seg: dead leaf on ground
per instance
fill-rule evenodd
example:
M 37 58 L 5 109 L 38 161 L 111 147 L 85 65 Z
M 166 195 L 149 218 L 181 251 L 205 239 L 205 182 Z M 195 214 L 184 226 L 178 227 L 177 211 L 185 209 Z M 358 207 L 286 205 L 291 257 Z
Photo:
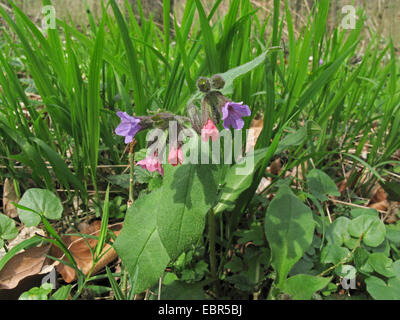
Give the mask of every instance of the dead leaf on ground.
M 400 208 L 400 202 L 391 201 L 389 204 L 387 218 L 386 216 L 385 222 L 388 223 L 395 223 L 399 220 Z
M 17 212 L 17 208 L 11 203 L 13 202 L 18 203 L 19 200 L 15 191 L 14 185 L 12 180 L 6 178 L 4 183 L 3 190 L 3 213 L 10 217 L 10 218 L 14 218 L 18 216 Z
M 20 232 L 19 233 L 17 237 L 9 242 L 7 246 L 9 250 L 23 241 L 31 238 L 35 235 L 39 235 L 44 237 L 46 234 L 43 230 L 36 227 L 24 227 L 18 231 Z M 4 249 L 4 248 L 0 248 L 0 260 L 6 253 Z
M 93 261 L 91 252 L 89 246 L 94 249 L 97 243 L 97 239 L 85 238 L 78 236 L 64 236 L 62 239 L 76 261 L 78 268 L 87 276 L 93 265 Z M 106 244 L 102 252 L 103 256 L 93 269 L 92 275 L 94 275 L 111 262 L 117 258 L 117 254 L 113 248 L 108 244 Z M 62 263 L 56 263 L 56 269 L 62 276 L 65 282 L 70 283 L 76 279 L 76 273 L 74 269 Z M 80 232 L 83 234 L 98 236 L 101 228 L 101 221 L 98 220 L 89 225 L 85 224 L 80 225 Z M 51 249 L 51 255 L 62 260 L 69 262 L 68 259 L 58 247 L 54 246 Z M 119 224 L 110 229 L 118 236 L 123 225 Z
M 282 168 L 281 160 L 280 158 L 276 158 L 271 164 L 269 169 L 270 173 L 276 176 L 278 176 Z
M 387 195 L 384 189 L 378 184 L 374 186 L 374 187 L 371 191 L 371 196 L 369 204 L 372 204 L 381 202 L 387 200 Z
M 50 260 L 46 256 L 50 248 L 49 244 L 39 247 L 30 248 L 16 255 L 12 258 L 7 263 L 0 272 L 0 289 L 11 289 L 16 288 L 20 281 L 30 276 L 35 275 L 42 273 L 43 269 L 48 270 L 45 268 Z
M 246 145 L 246 153 L 254 149 L 255 146 L 258 138 L 263 128 L 263 115 L 261 114 L 260 116 L 256 115 L 251 122 L 250 127 L 253 131 L 253 135 L 249 134 L 247 138 Z
M 368 207 L 379 211 L 387 211 L 387 210 L 389 206 L 389 202 L 387 200 L 383 200 L 383 201 L 378 202 L 368 205 Z

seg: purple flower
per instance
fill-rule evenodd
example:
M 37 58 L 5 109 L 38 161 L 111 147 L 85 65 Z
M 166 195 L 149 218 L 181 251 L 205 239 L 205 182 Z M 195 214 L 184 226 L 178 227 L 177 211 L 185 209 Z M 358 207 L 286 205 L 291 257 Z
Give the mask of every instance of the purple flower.
M 228 101 L 225 104 L 222 108 L 223 122 L 224 120 L 223 125 L 225 129 L 229 129 L 231 125 L 234 129 L 242 129 L 244 125 L 244 121 L 242 117 L 250 116 L 251 112 L 248 106 L 247 105 L 243 105 L 243 102 L 237 103 Z
M 141 120 L 132 116 L 130 116 L 125 112 L 117 112 L 117 115 L 121 118 L 121 122 L 115 131 L 116 134 L 121 136 L 125 136 L 125 142 L 126 144 L 131 143 L 136 133 L 142 129 L 143 128 L 139 125 Z

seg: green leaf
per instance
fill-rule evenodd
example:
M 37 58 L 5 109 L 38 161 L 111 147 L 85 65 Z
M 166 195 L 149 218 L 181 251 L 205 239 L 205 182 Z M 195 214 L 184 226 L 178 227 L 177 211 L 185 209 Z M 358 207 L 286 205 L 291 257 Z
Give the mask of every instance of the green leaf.
M 395 272 L 393 267 L 393 263 L 392 259 L 388 258 L 384 253 L 378 252 L 379 253 L 374 253 L 370 254 L 368 261 L 369 265 L 378 273 L 387 277 L 391 277 L 395 276 Z
M 179 281 L 176 280 L 167 285 L 162 285 L 161 296 L 161 300 L 205 300 L 205 294 L 201 284 L 200 283 L 190 284 Z
M 383 223 L 378 217 L 374 216 L 367 215 L 362 215 L 350 221 L 348 230 L 350 235 L 359 239 L 363 233 L 364 234 L 363 238 L 363 242 L 367 245 L 371 247 L 376 247 L 380 245 L 384 241 L 386 233 L 385 225 Z
M 382 279 L 373 276 L 366 279 L 365 282 L 367 286 L 367 290 L 370 295 L 376 300 L 400 300 L 400 279 L 396 278 L 390 278 L 386 284 Z
M 54 286 L 50 283 L 45 283 L 40 287 L 36 287 L 32 288 L 28 291 L 23 293 L 19 298 L 18 300 L 48 300 L 48 295 L 52 290 L 52 286 Z
M 279 191 L 271 202 L 267 210 L 265 222 L 265 228 L 266 234 L 272 253 L 272 265 L 278 273 L 278 286 L 282 284 L 285 280 L 287 275 L 292 267 L 302 256 L 309 247 L 312 242 L 315 225 L 310 208 L 304 205 L 292 192 L 288 186 L 282 186 Z
M 175 167 L 171 166 L 166 166 L 164 180 L 162 190 L 163 198 L 159 205 L 157 212 L 157 226 L 159 234 L 165 248 L 172 259 L 176 258 L 184 251 L 190 248 L 202 235 L 205 225 L 205 218 L 208 211 L 214 203 L 217 192 L 217 185 L 212 174 L 217 170 L 214 166 L 206 165 L 184 165 Z
M 364 208 L 355 208 L 350 211 L 350 213 L 353 218 L 358 218 L 356 217 L 366 214 L 364 215 L 369 215 L 379 217 L 379 213 L 378 211 L 374 209 Z
M 116 251 L 121 258 L 132 278 L 138 266 L 138 276 L 135 289 L 136 294 L 151 287 L 160 277 L 170 259 L 168 254 L 162 243 L 158 232 L 156 215 L 158 210 L 162 210 L 162 205 L 163 194 L 161 188 L 138 199 L 134 203 L 127 211 L 123 228 L 120 234 L 117 238 L 114 244 Z
M 107 177 L 107 180 L 111 183 L 119 186 L 123 188 L 129 189 L 130 179 L 130 174 L 123 174 L 119 175 L 112 175 Z
M 61 286 L 50 298 L 50 300 L 66 300 L 71 291 L 72 287 L 72 285 L 63 285 L 65 286 Z
M 225 81 L 225 85 L 222 91 L 223 95 L 229 95 L 233 93 L 233 83 L 235 79 L 243 75 L 244 75 L 257 67 L 262 64 L 265 60 L 267 56 L 267 55 L 270 51 L 267 50 L 252 60 L 242 65 L 235 68 L 229 70 L 224 73 L 220 74 Z
M 327 230 L 326 235 L 326 236 L 328 243 L 335 244 L 339 246 L 346 244 L 350 241 L 351 237 L 349 233 L 348 232 L 348 227 L 351 220 L 345 217 L 340 217 L 336 219 L 335 219 L 332 224 L 330 224 Z
M 312 169 L 307 175 L 307 183 L 311 193 L 320 201 L 324 201 L 328 200 L 327 195 L 340 196 L 340 193 L 336 185 L 332 179 L 326 174 L 322 171 L 317 169 Z
M 341 247 L 334 243 L 330 244 L 330 243 L 322 249 L 320 258 L 322 263 L 329 263 L 336 264 L 340 262 L 342 260 L 348 255 L 349 251 L 347 248 Z
M 0 214 L 0 239 L 3 240 L 11 240 L 15 238 L 18 234 L 18 229 L 16 228 L 15 221 L 7 216 L 3 214 Z
M 61 218 L 63 212 L 63 208 L 62 204 L 60 200 L 55 194 L 48 190 L 34 188 L 26 191 L 22 197 L 18 204 L 25 207 L 30 209 L 47 218 L 55 220 Z M 18 213 L 19 217 L 24 224 L 28 227 L 33 226 L 37 226 L 40 222 L 40 216 L 32 212 L 18 208 Z
M 360 247 L 355 250 L 354 255 L 354 264 L 357 270 L 360 272 L 369 273 L 374 271 L 368 262 L 370 254 L 365 248 L 361 247 Z
M 321 290 L 328 285 L 332 278 L 333 277 L 326 278 L 303 274 L 299 274 L 294 276 L 287 279 L 282 286 L 282 290 L 286 293 L 290 295 L 292 299 L 297 300 L 309 300 L 315 292 Z
M 250 173 L 244 174 L 239 174 L 246 166 L 246 161 L 241 162 L 236 164 L 229 168 L 226 174 L 224 182 L 224 186 L 221 191 L 219 197 L 218 203 L 214 208 L 214 213 L 217 214 L 222 212 L 226 210 L 228 211 L 234 208 L 236 203 L 235 201 L 240 195 L 243 192 L 250 187 L 253 181 L 253 176 L 267 152 L 267 148 L 261 149 L 254 152 L 254 162 L 253 169 Z M 249 155 L 246 157 L 250 157 L 253 155 Z

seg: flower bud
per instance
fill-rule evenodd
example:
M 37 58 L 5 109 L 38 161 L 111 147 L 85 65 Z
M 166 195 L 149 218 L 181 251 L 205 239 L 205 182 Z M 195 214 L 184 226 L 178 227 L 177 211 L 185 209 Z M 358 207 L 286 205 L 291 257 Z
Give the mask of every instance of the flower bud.
M 216 75 L 214 75 L 211 79 L 211 84 L 213 88 L 217 89 L 221 89 L 225 86 L 225 82 L 222 76 L 218 74 Z
M 200 77 L 197 82 L 197 86 L 200 91 L 206 93 L 210 91 L 211 87 L 211 85 L 209 79 L 204 77 Z

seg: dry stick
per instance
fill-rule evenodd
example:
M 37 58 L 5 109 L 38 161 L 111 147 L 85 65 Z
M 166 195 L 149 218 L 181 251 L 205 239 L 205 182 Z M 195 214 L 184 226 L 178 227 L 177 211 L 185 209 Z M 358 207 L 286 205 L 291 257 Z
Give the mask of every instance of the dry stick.
M 371 209 L 366 206 L 359 205 L 348 202 L 346 202 L 334 199 L 330 197 L 329 196 L 329 200 L 333 202 L 341 204 L 355 207 L 365 209 Z M 389 212 L 385 211 L 376 209 L 374 209 L 383 214 L 387 214 Z
M 164 276 L 164 271 L 163 274 L 161 276 L 159 280 L 159 284 L 158 293 L 157 300 L 161 300 L 161 294 L 162 284 Z

